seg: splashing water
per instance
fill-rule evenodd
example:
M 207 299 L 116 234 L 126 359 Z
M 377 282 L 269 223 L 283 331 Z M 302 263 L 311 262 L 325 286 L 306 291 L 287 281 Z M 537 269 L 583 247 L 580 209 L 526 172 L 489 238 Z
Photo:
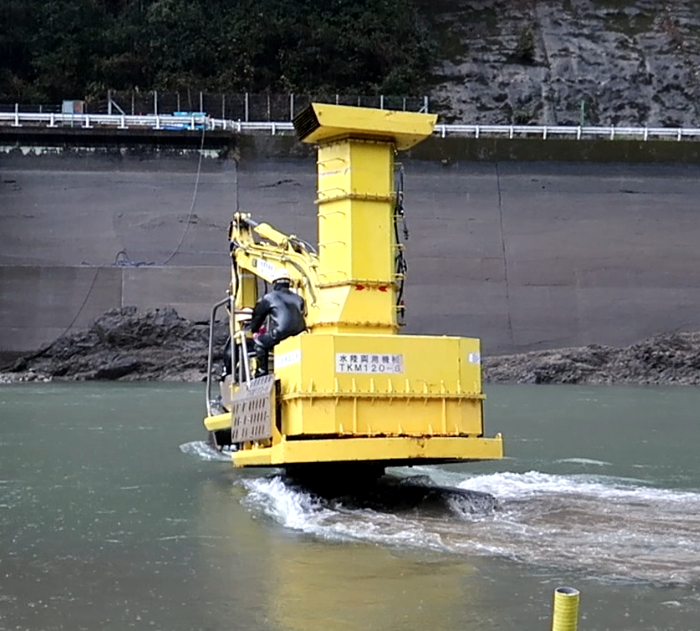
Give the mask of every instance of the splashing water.
M 599 475 L 554 475 L 533 471 L 525 473 L 500 473 L 476 476 L 425 467 L 420 473 L 430 475 L 436 483 L 490 493 L 498 498 L 501 509 L 490 515 L 467 515 L 459 511 L 436 517 L 412 511 L 397 515 L 365 509 L 354 509 L 321 501 L 309 494 L 286 486 L 280 477 L 250 478 L 239 481 L 249 492 L 243 502 L 252 510 L 264 513 L 285 527 L 330 539 L 363 540 L 388 545 L 421 548 L 461 555 L 500 556 L 535 565 L 572 569 L 613 579 L 638 580 L 668 585 L 700 583 L 700 493 L 653 488 L 638 481 Z
M 500 509 L 491 514 L 469 514 L 455 505 L 451 513 L 437 516 L 416 510 L 398 514 L 368 509 L 351 508 L 340 503 L 323 501 L 309 493 L 287 486 L 280 476 L 241 479 L 237 482 L 248 491 L 243 501 L 250 510 L 264 514 L 284 527 L 333 540 L 361 540 L 393 546 L 429 549 L 450 554 L 474 556 L 499 556 L 534 565 L 576 570 L 610 579 L 642 581 L 665 585 L 700 585 L 700 492 L 656 488 L 642 480 L 594 474 L 558 475 L 532 471 L 521 473 L 504 472 L 485 475 L 470 475 L 436 467 L 420 467 L 393 470 L 399 476 L 428 478 L 436 484 L 489 493 L 498 499 Z M 179 446 L 182 452 L 207 460 L 230 461 L 230 455 L 216 451 L 203 442 L 192 442 Z M 607 464 L 599 461 L 585 462 L 599 469 Z
M 193 455 L 203 460 L 212 461 L 220 461 L 231 462 L 231 455 L 225 452 L 221 452 L 213 448 L 204 441 L 195 441 L 180 445 L 180 452 L 190 455 Z

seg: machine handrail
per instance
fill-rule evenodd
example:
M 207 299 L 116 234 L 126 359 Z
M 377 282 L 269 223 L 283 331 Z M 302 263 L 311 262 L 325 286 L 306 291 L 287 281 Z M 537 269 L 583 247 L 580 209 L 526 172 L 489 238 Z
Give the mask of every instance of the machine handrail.
M 238 383 L 249 385 L 251 380 L 250 367 L 248 353 L 246 334 L 244 330 L 241 329 L 236 335 L 240 347 L 239 351 L 241 360 L 239 362 L 239 378 Z
M 208 415 L 212 415 L 211 383 L 211 379 L 213 359 L 214 328 L 216 320 L 216 315 L 219 309 L 223 306 L 230 303 L 231 299 L 229 295 L 227 297 L 214 304 L 210 312 L 209 331 L 208 356 L 207 361 L 206 386 L 206 407 Z

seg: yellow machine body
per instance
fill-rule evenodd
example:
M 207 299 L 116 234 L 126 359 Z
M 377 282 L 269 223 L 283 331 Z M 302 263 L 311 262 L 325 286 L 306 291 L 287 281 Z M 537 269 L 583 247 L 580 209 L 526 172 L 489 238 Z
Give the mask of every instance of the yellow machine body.
M 497 459 L 503 456 L 502 437 L 484 438 L 479 340 L 470 338 L 399 335 L 401 306 L 396 303 L 404 272 L 395 266 L 405 247 L 396 239 L 397 195 L 394 179 L 394 154 L 429 136 L 435 123 L 434 115 L 312 104 L 293 121 L 301 141 L 318 143 L 318 253 L 297 238 L 279 233 L 267 224 L 255 224 L 248 215 L 235 215 L 230 230 L 232 269 L 229 309 L 236 314 L 259 299 L 260 281 L 270 282 L 276 270 L 283 267 L 291 274 L 293 289 L 306 299 L 308 332 L 284 340 L 274 348 L 274 387 L 256 390 L 255 379 L 248 384 L 226 382 L 224 399 L 253 397 L 218 411 L 211 409 L 203 424 L 211 432 L 232 431 L 232 435 L 251 438 L 238 442 L 232 457 L 236 466 L 279 466 L 320 463 L 363 463 L 383 466 Z M 231 317 L 231 335 L 241 337 L 239 321 Z

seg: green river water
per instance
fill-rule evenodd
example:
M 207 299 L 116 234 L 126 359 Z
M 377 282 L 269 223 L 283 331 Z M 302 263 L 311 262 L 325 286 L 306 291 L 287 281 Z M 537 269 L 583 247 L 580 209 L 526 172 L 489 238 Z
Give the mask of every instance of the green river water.
M 366 630 L 465 631 L 549 629 L 552 591 L 563 584 L 581 590 L 580 630 L 688 630 L 700 628 L 700 476 L 697 453 L 700 442 L 700 390 L 692 388 L 487 387 L 487 435 L 504 432 L 508 458 L 500 462 L 398 471 L 400 475 L 427 475 L 439 483 L 492 492 L 502 508 L 491 516 L 393 514 L 320 505 L 310 496 L 286 488 L 272 470 L 238 471 L 202 443 L 203 390 L 196 384 L 31 384 L 0 387 L 0 630 L 120 630 L 124 629 L 301 631 Z

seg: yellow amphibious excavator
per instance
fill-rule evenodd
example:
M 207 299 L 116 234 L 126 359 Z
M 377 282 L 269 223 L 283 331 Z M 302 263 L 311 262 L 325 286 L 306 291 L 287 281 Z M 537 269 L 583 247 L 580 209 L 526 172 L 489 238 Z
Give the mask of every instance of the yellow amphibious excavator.
M 282 234 L 268 224 L 255 222 L 248 214 L 235 213 L 229 231 L 232 272 L 228 295 L 212 309 L 210 338 L 205 427 L 219 446 L 231 444 L 235 467 L 281 467 L 308 480 L 326 477 L 331 465 L 343 470 L 343 479 L 365 480 L 383 475 L 385 467 L 489 460 L 503 458 L 502 436 L 484 437 L 479 339 L 399 334 L 403 313 L 402 293 L 406 266 L 399 228 L 403 213 L 402 186 L 395 186 L 395 152 L 409 148 L 431 135 L 436 119 L 435 115 L 313 103 L 294 118 L 294 128 L 300 141 L 318 145 L 317 190 L 318 251 L 299 238 Z M 282 341 L 274 349 L 273 368 L 268 376 L 251 378 L 253 361 L 242 326 L 246 309 L 252 308 L 280 268 L 289 272 L 293 290 L 305 299 L 308 331 Z M 215 394 L 213 331 L 218 309 L 227 309 L 233 346 L 233 371 L 221 381 Z

